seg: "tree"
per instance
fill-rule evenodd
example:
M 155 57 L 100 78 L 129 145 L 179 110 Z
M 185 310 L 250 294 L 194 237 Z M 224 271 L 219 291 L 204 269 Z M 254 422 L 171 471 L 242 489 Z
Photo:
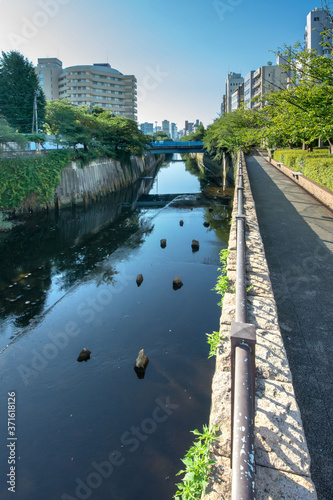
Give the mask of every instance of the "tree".
M 35 91 L 38 92 L 37 104 L 38 120 L 41 126 L 45 116 L 45 97 L 43 91 L 39 85 L 38 79 L 33 66 L 23 55 L 16 51 L 7 53 L 2 52 L 2 59 L 0 59 L 0 114 L 4 116 L 11 127 L 20 132 L 27 133 L 31 132 L 32 128 L 33 117 L 34 97 Z
M 184 141 L 203 141 L 205 134 L 206 131 L 203 124 L 201 122 L 199 126 L 198 125 L 197 131 L 190 134 L 186 136 L 184 136 L 179 140 Z
M 256 111 L 243 108 L 224 114 L 211 125 L 207 129 L 204 139 L 204 143 L 205 147 L 210 154 L 218 160 L 221 158 L 221 153 L 224 151 L 232 152 L 237 151 L 240 147 L 247 148 L 258 143 L 260 136 L 260 130 L 265 122 L 261 114 Z
M 48 134 L 55 135 L 57 144 L 61 143 L 73 148 L 77 149 L 80 144 L 84 146 L 84 151 L 90 153 L 95 156 L 110 156 L 116 158 L 122 158 L 131 154 L 138 155 L 142 155 L 151 141 L 150 137 L 146 136 L 139 130 L 135 121 L 127 118 L 116 116 L 100 108 L 94 108 L 90 110 L 89 106 L 77 107 L 65 99 L 56 101 L 48 102 L 46 106 L 46 121 L 45 128 Z
M 166 132 L 159 130 L 161 131 L 157 131 L 153 136 L 153 140 L 156 141 L 161 141 L 165 142 L 172 141 L 172 140 Z
M 87 124 L 89 113 L 88 106 L 84 109 L 74 105 L 65 99 L 54 101 L 48 101 L 46 105 L 45 129 L 47 133 L 55 136 L 56 138 L 57 145 L 61 143 L 69 147 L 76 149 L 79 144 L 83 145 L 85 150 L 87 150 L 92 141 L 92 127 Z M 85 119 L 84 115 L 88 117 Z
M 15 143 L 22 147 L 26 144 L 27 140 L 23 135 L 16 132 L 9 125 L 5 118 L 1 117 L 0 118 L 0 145 L 6 145 L 11 148 L 10 143 Z
M 268 106 L 265 111 L 270 118 L 267 130 L 268 135 L 272 132 L 285 134 L 287 142 L 294 143 L 302 141 L 310 146 L 311 141 L 321 138 L 329 143 L 331 152 L 333 151 L 333 60 L 326 56 L 318 56 L 315 50 L 309 50 L 297 43 L 292 47 L 285 46 L 283 50 L 278 52 L 284 62 L 283 67 L 287 70 L 292 70 L 290 81 L 286 89 L 267 95 Z M 282 116 L 287 117 L 285 121 L 277 118 Z

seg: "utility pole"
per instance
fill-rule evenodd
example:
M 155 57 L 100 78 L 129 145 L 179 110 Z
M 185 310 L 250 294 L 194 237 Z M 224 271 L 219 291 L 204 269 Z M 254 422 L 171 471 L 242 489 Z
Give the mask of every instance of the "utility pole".
M 34 133 L 38 134 L 38 121 L 37 102 L 37 98 L 38 98 L 40 94 L 39 90 L 35 90 L 34 93 L 33 113 L 32 126 L 32 133 Z M 38 147 L 37 142 L 35 143 L 36 147 L 36 154 L 39 150 Z

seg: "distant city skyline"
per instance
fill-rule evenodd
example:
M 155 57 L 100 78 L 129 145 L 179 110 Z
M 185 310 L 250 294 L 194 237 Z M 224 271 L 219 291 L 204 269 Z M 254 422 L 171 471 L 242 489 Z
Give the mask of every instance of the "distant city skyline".
M 198 0 L 169 1 L 167 5 L 151 0 L 118 2 L 114 0 L 96 0 L 93 5 L 89 0 L 14 0 L 0 0 L 0 47 L 3 52 L 18 50 L 36 66 L 38 58 L 49 57 L 59 58 L 65 67 L 109 62 L 110 66 L 127 75 L 134 75 L 138 82 L 138 122 L 161 122 L 166 119 L 182 128 L 185 121 L 199 119 L 207 126 L 219 116 L 227 75 L 231 72 L 245 74 L 254 69 L 266 65 L 269 60 L 275 64 L 274 52 L 285 43 L 289 45 L 299 41 L 303 42 L 307 15 L 313 8 L 322 6 L 308 0 L 285 1 L 267 3 L 260 0 L 213 0 L 209 2 Z

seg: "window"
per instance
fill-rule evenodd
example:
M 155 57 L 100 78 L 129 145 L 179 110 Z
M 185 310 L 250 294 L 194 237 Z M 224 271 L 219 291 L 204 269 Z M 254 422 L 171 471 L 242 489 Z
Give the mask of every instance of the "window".
M 319 21 L 319 17 L 314 17 L 314 21 Z

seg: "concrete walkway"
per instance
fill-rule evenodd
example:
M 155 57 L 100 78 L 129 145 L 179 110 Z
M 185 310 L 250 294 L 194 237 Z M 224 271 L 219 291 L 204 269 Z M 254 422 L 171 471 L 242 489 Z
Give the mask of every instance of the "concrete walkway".
M 256 208 L 261 235 L 263 240 L 279 317 L 279 323 L 293 378 L 295 394 L 301 413 L 303 424 L 311 459 L 311 471 L 312 479 L 315 484 L 319 500 L 333 500 L 333 215 L 303 190 L 260 156 L 246 157 L 248 173 Z

